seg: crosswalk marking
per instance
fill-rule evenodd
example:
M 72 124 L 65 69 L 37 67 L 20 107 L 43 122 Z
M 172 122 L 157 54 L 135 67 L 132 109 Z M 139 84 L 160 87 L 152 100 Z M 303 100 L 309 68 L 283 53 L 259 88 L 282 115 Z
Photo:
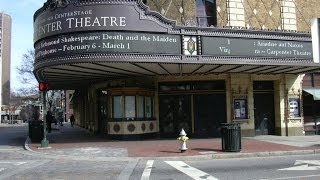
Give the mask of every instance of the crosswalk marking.
M 320 170 L 320 161 L 318 160 L 296 160 L 296 162 L 295 162 L 293 167 L 286 168 L 280 169 L 277 170 Z M 312 166 L 309 166 L 310 165 Z
M 218 180 L 218 179 L 202 171 L 190 166 L 182 161 L 165 161 L 165 162 L 173 167 L 189 176 L 194 179 L 199 180 L 197 179 L 210 180 Z
M 0 161 L 0 164 L 10 164 L 17 165 L 17 166 L 27 163 L 25 162 L 14 162 L 4 161 Z
M 27 163 L 25 162 L 21 162 L 17 161 L 19 162 L 15 161 L 0 161 L 0 165 L 3 164 L 13 164 L 13 165 L 17 166 Z M 6 168 L 0 168 L 0 172 L 4 171 Z
M 141 180 L 149 180 L 149 179 L 151 172 L 154 160 L 148 160 L 146 164 L 146 166 L 144 170 L 142 175 Z

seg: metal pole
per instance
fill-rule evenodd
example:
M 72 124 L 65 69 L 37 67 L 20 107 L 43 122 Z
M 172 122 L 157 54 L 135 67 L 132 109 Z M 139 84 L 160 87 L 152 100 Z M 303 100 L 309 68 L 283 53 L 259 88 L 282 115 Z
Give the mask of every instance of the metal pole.
M 47 139 L 47 130 L 46 115 L 47 111 L 46 113 L 46 90 L 44 90 L 42 95 L 43 97 L 42 96 L 43 100 L 43 135 L 44 133 L 43 140 L 41 142 L 41 147 L 44 148 L 49 146 L 49 141 Z

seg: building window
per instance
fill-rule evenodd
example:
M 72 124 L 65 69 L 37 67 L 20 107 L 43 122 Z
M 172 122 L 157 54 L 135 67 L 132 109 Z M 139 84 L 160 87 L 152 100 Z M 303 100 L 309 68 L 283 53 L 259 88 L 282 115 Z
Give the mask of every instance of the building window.
M 128 119 L 134 119 L 136 116 L 135 99 L 135 96 L 125 96 L 125 118 Z
M 113 118 L 123 118 L 123 105 L 122 96 L 114 96 L 113 99 Z
M 152 118 L 153 110 L 152 106 L 153 107 L 152 97 L 146 97 L 145 110 L 145 117 L 148 118 Z
M 217 25 L 216 6 L 216 0 L 196 0 L 197 16 L 197 20 L 198 26 L 206 26 L 204 27 L 211 26 L 215 26 Z
M 146 96 L 138 95 L 136 96 L 114 96 L 112 97 L 113 101 L 113 118 L 119 120 L 123 119 L 128 120 L 140 120 L 153 118 L 153 98 L 149 96 Z
M 144 118 L 144 96 L 137 96 L 137 118 Z

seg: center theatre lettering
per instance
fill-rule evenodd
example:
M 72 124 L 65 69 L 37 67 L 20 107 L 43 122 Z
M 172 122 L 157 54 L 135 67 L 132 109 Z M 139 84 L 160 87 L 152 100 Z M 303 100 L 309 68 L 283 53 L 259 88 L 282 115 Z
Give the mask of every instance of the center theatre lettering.
M 73 17 L 69 18 L 66 18 L 64 23 L 68 24 L 67 25 L 66 28 L 70 29 L 74 28 L 93 27 L 114 27 L 112 26 L 122 27 L 126 26 L 126 17 L 113 17 L 109 16 L 107 17 L 85 17 L 77 18 Z M 63 30 L 63 22 L 59 21 L 55 21 L 43 25 L 38 27 L 37 31 L 36 29 L 37 36 L 40 36 L 50 32 L 58 31 Z

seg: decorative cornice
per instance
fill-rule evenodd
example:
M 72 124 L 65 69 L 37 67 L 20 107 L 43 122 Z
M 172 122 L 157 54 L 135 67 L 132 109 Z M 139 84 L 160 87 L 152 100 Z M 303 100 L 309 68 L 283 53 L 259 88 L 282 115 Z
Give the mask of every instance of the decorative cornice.
M 206 64 L 235 64 L 258 65 L 284 65 L 301 66 L 320 67 L 319 65 L 314 63 L 312 59 L 276 58 L 269 58 L 247 57 L 230 57 L 208 56 L 195 56 L 173 55 L 164 55 L 152 54 L 148 55 L 142 54 L 108 54 L 98 53 L 96 54 L 84 54 L 68 56 L 64 56 L 55 58 L 45 59 L 35 63 L 33 68 L 37 69 L 47 67 L 53 65 L 59 65 L 77 63 L 82 63 L 105 62 L 127 62 L 129 63 L 134 62 L 157 63 L 188 63 L 195 64 L 193 63 Z
M 47 10 L 54 10 L 58 8 L 64 8 L 71 4 L 75 6 L 105 5 L 112 5 L 116 4 L 125 5 L 133 5 L 140 14 L 140 19 L 147 19 L 156 22 L 160 25 L 168 29 L 169 34 L 199 35 L 210 36 L 223 36 L 245 38 L 260 38 L 271 39 L 288 40 L 307 41 L 311 41 L 311 33 L 302 33 L 294 31 L 286 30 L 282 31 L 276 30 L 267 30 L 269 31 L 258 29 L 248 29 L 244 27 L 201 27 L 179 26 L 176 25 L 176 21 L 168 19 L 160 14 L 160 13 L 155 11 L 151 11 L 141 0 L 48 0 L 34 15 L 34 19 L 43 12 Z
M 35 12 L 34 17 L 34 21 L 38 15 L 47 10 L 54 10 L 58 8 L 63 8 L 67 7 L 71 3 L 75 6 L 80 6 L 101 5 L 108 5 L 108 4 L 112 5 L 116 4 L 129 5 L 137 5 L 140 9 L 139 11 L 141 15 L 141 18 L 146 19 L 152 17 L 153 17 L 153 21 L 157 19 L 161 22 L 165 24 L 167 24 L 173 27 L 177 26 L 176 25 L 176 21 L 168 19 L 163 16 L 159 13 L 154 11 L 151 11 L 148 6 L 145 5 L 142 1 L 143 0 L 47 0 L 47 2 L 39 9 Z
M 57 8 L 63 8 L 69 5 L 70 4 L 70 0 L 51 0 L 47 2 L 48 4 L 49 9 L 51 10 L 55 10 Z

